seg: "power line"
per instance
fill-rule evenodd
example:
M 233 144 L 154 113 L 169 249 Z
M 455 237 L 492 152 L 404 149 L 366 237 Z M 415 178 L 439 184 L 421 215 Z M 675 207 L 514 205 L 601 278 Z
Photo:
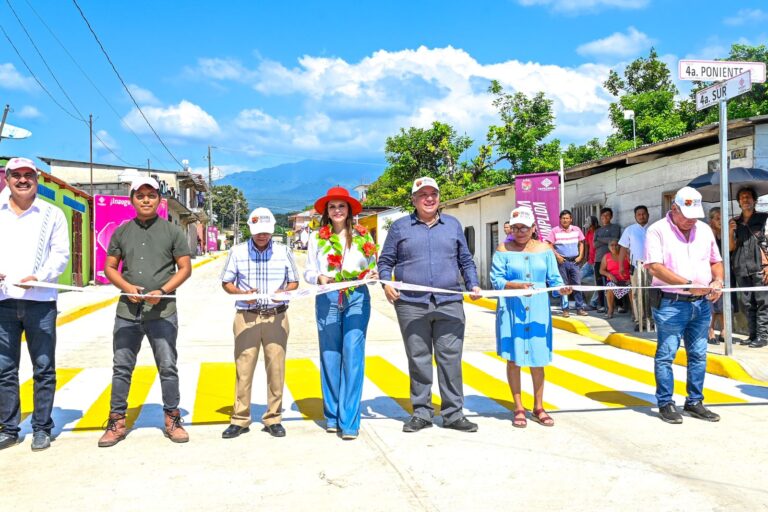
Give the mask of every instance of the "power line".
M 86 121 L 82 113 L 72 99 L 56 76 L 24 24 L 16 12 L 9 0 L 5 0 L 8 6 L 43 63 L 60 90 L 80 117 L 79 120 L 88 126 L 88 121 Z M 95 137 L 104 148 L 122 162 L 128 165 L 133 165 L 122 158 L 103 141 L 98 135 L 94 134 Z
M 2 25 L 0 25 L 0 29 L 12 47 L 19 58 L 35 81 L 40 87 L 59 108 L 75 120 L 81 121 L 83 120 L 73 114 L 62 105 L 56 99 L 37 77 L 19 51 L 7 33 Z
M 76 0 L 72 0 L 80 14 L 110 65 L 131 99 L 139 112 L 160 143 L 177 164 L 182 168 L 184 168 L 184 166 L 173 154 L 151 124 L 126 84 L 104 47 Z
M 132 133 L 136 139 L 147 151 L 155 161 L 162 161 L 144 142 L 131 128 L 127 123 L 123 122 L 122 118 L 115 108 L 108 99 L 101 91 L 66 47 L 36 10 L 29 0 L 25 0 L 28 6 L 54 39 L 60 46 L 83 75 L 113 112 L 120 122 L 122 126 Z M 129 165 L 134 165 L 128 163 L 117 155 L 97 136 L 97 138 L 102 145 L 120 160 Z

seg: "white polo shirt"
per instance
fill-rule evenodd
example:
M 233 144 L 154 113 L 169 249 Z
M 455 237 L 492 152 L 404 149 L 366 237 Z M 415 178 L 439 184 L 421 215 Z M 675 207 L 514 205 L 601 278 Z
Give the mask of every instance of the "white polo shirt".
M 15 299 L 41 301 L 56 301 L 58 290 L 38 288 L 25 289 L 9 285 L 15 281 L 33 274 L 39 281 L 55 283 L 67 266 L 70 254 L 68 230 L 65 216 L 59 208 L 47 203 L 38 197 L 28 210 L 19 215 L 12 210 L 8 199 L 0 203 L 0 273 L 5 275 L 5 281 L 0 287 L 0 300 Z
M 647 223 L 644 227 L 637 223 L 634 223 L 626 228 L 622 234 L 619 241 L 619 245 L 629 250 L 631 265 L 636 266 L 638 261 L 642 261 L 645 256 L 645 242 L 647 230 L 650 223 Z

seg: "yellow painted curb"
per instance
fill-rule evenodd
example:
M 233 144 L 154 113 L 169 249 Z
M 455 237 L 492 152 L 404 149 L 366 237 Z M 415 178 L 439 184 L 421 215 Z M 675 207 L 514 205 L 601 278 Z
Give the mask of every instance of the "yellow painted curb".
M 613 333 L 604 338 L 591 332 L 586 324 L 578 320 L 552 316 L 553 327 L 587 337 L 615 347 L 654 358 L 656 350 L 656 343 L 651 341 L 621 333 Z M 727 356 L 716 354 L 707 354 L 707 372 L 713 374 L 751 384 L 768 386 L 768 382 L 757 380 L 750 376 L 737 361 Z M 482 298 L 474 300 L 465 297 L 466 302 L 490 309 L 496 310 L 497 300 Z M 687 365 L 687 357 L 684 349 L 677 353 L 673 363 L 683 366 Z
M 115 296 L 107 299 L 101 300 L 97 302 L 78 307 L 62 313 L 58 316 L 56 325 L 59 326 L 69 323 L 86 315 L 115 303 L 119 300 L 119 296 Z M 215 260 L 226 255 L 226 252 L 222 252 L 211 257 L 193 264 L 193 268 L 196 268 Z

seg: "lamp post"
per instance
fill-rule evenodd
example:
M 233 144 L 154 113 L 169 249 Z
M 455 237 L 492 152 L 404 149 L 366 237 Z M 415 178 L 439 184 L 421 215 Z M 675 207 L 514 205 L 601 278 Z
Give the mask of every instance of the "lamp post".
M 630 120 L 631 118 L 633 130 L 633 147 L 636 148 L 636 133 L 635 116 L 635 112 L 632 110 L 625 110 L 623 111 L 624 119 L 626 120 Z

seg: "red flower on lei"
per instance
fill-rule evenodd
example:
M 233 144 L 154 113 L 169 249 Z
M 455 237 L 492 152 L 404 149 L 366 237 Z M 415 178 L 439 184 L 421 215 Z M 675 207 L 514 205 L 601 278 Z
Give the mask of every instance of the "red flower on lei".
M 319 229 L 318 234 L 319 238 L 326 240 L 330 239 L 331 235 L 332 235 L 331 226 L 329 225 L 325 225 Z
M 337 254 L 329 254 L 327 257 L 328 265 L 330 268 L 334 268 L 341 269 L 342 263 L 342 256 Z
M 367 228 L 359 224 L 358 224 L 354 226 L 354 228 L 361 236 L 365 236 L 368 232 Z
M 365 242 L 362 247 L 363 252 L 365 256 L 365 257 L 369 257 L 375 254 L 376 252 L 376 244 L 371 242 Z

